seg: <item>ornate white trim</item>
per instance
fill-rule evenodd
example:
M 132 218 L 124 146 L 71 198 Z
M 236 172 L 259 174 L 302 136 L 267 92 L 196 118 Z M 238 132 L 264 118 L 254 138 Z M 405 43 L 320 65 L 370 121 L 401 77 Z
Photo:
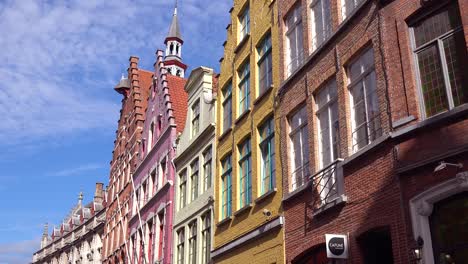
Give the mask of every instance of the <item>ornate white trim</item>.
M 422 263 L 427 264 L 434 264 L 434 258 L 433 253 L 430 227 L 429 222 L 429 217 L 432 213 L 434 203 L 464 191 L 468 191 L 468 171 L 464 171 L 459 173 L 453 178 L 435 186 L 417 195 L 410 200 L 410 211 L 414 238 L 415 240 L 419 237 L 423 238 L 424 243 L 422 251 Z

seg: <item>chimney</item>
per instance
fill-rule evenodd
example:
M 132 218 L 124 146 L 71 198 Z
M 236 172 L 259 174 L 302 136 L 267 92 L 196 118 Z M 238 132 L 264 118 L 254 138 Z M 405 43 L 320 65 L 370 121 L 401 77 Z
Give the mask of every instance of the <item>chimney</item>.
M 96 183 L 96 185 L 94 197 L 94 202 L 102 204 L 104 200 L 103 183 Z

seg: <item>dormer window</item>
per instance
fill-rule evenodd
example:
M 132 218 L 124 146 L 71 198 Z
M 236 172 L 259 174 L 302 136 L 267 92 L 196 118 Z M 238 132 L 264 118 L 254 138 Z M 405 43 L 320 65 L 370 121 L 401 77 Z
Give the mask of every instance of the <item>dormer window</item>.
M 198 100 L 193 104 L 192 109 L 192 137 L 196 136 L 198 134 L 199 130 L 199 126 L 200 110 L 200 101 Z

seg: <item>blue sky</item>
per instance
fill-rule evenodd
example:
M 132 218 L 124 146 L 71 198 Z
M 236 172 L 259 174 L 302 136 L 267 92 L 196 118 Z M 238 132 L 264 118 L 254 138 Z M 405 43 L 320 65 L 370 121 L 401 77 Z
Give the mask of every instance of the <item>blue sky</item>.
M 2 117 L 0 123 L 0 264 L 26 263 L 31 260 L 32 253 L 38 249 L 43 224 L 47 222 L 58 225 L 76 203 L 79 191 L 84 191 L 85 203 L 91 199 L 96 182 L 108 182 L 109 163 L 119 114 L 121 98 L 112 88 L 128 66 L 129 55 L 140 56 L 140 67 L 151 70 L 154 62 L 154 53 L 157 48 L 164 48 L 163 39 L 167 33 L 175 1 L 163 0 L 121 0 L 117 1 L 99 0 L 53 1 L 37 0 L 0 0 L 0 112 Z M 182 53 L 184 61 L 192 68 L 203 65 L 218 69 L 223 50 L 222 45 L 226 36 L 225 28 L 229 21 L 228 11 L 232 4 L 232 0 L 179 0 L 179 15 L 182 33 L 185 41 Z

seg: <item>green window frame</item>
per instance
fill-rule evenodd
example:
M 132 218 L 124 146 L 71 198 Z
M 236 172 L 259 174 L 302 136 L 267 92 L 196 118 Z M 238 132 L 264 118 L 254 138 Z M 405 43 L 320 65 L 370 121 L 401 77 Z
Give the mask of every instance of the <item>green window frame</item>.
M 257 49 L 259 57 L 257 65 L 259 70 L 259 93 L 260 95 L 264 93 L 271 87 L 272 83 L 272 47 L 271 36 L 269 33 L 264 39 L 261 44 Z
M 250 204 L 252 200 L 252 183 L 251 176 L 252 172 L 251 151 L 251 142 L 250 137 L 242 142 L 239 146 L 239 155 L 240 153 L 239 162 L 239 182 L 240 190 L 239 194 L 240 194 L 239 204 L 240 208 L 242 208 Z
M 260 136 L 260 141 L 259 145 L 261 154 L 261 194 L 264 194 L 274 189 L 275 187 L 275 166 L 276 168 L 275 159 L 275 153 L 274 130 L 274 119 L 270 118 L 261 126 L 259 130 Z
M 232 215 L 232 170 L 231 155 L 229 155 L 221 161 L 222 167 L 222 173 L 221 177 L 222 183 L 222 192 L 221 190 L 222 195 L 221 199 L 222 203 L 221 214 L 222 219 L 224 219 Z
M 250 105 L 250 63 L 246 62 L 241 68 L 238 73 L 239 73 L 239 86 L 238 84 L 239 90 L 239 115 L 240 115 L 249 109 Z

